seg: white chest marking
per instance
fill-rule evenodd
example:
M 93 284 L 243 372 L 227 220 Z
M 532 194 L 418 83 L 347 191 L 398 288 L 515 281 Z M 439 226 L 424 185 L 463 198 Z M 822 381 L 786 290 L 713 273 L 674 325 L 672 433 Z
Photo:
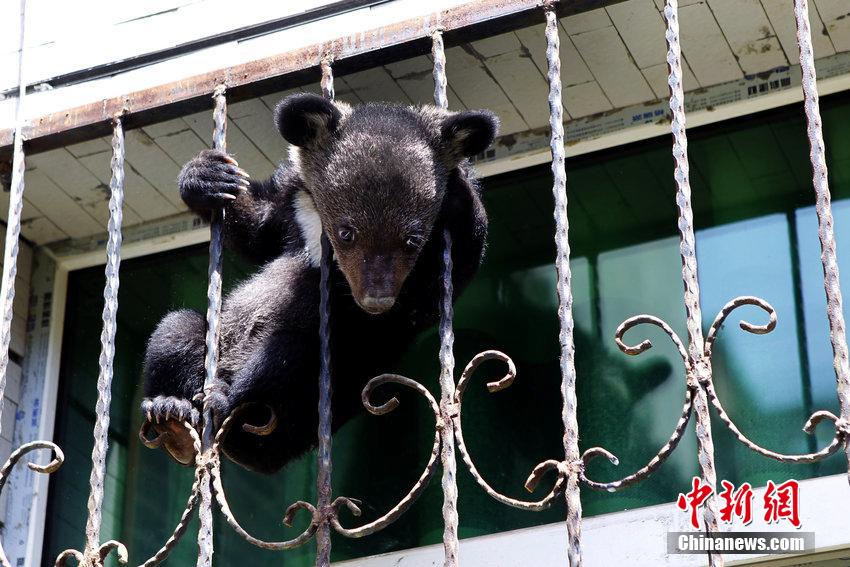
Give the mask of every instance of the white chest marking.
M 313 267 L 319 267 L 321 258 L 321 240 L 322 228 L 320 219 L 314 202 L 311 196 L 304 191 L 299 191 L 295 197 L 295 216 L 305 243 L 305 250 L 308 256 L 310 263 Z

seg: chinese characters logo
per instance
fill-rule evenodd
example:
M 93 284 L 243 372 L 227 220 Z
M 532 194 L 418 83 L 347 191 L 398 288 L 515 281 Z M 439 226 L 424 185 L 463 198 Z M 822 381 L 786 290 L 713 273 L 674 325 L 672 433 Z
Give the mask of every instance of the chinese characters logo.
M 764 521 L 769 524 L 778 523 L 782 520 L 786 520 L 797 529 L 802 525 L 799 516 L 799 483 L 795 480 L 789 480 L 778 485 L 772 481 L 768 481 L 762 501 Z M 730 481 L 721 481 L 722 491 L 718 492 L 722 506 L 719 512 L 721 522 L 731 524 L 736 517 L 746 526 L 753 521 L 753 503 L 755 499 L 752 486 L 745 482 L 736 489 Z M 680 510 L 690 513 L 690 523 L 696 529 L 700 528 L 697 510 L 703 505 L 713 492 L 711 486 L 702 482 L 699 477 L 693 477 L 691 491 L 679 494 L 676 505 Z

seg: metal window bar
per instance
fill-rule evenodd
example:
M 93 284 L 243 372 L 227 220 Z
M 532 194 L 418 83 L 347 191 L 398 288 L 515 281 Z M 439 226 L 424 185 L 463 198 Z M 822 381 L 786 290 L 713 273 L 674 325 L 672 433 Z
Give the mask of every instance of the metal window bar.
M 585 476 L 585 464 L 594 457 L 605 456 L 616 466 L 616 456 L 598 446 L 579 454 L 576 400 L 563 121 L 556 0 L 544 2 L 546 30 L 556 250 L 556 260 L 565 460 L 546 460 L 535 467 L 525 484 L 532 491 L 547 471 L 556 471 L 554 487 L 539 501 L 514 500 L 495 491 L 479 473 L 464 443 L 461 417 L 462 397 L 477 366 L 488 360 L 501 360 L 508 369 L 503 379 L 486 384 L 491 393 L 508 387 L 516 377 L 516 366 L 506 354 L 490 350 L 475 355 L 454 384 L 451 234 L 445 229 L 440 320 L 440 403 L 419 382 L 389 373 L 371 379 L 361 394 L 366 409 L 379 416 L 399 406 L 396 397 L 376 407 L 370 395 L 378 387 L 389 382 L 409 387 L 424 396 L 435 416 L 435 437 L 430 460 L 409 493 L 379 519 L 354 528 L 342 527 L 338 509 L 344 506 L 357 516 L 360 512 L 354 501 L 345 497 L 331 498 L 331 404 L 328 278 L 333 254 L 326 236 L 322 240 L 320 307 L 319 445 L 316 506 L 303 501 L 292 504 L 284 515 L 287 526 L 301 508 L 311 513 L 311 522 L 300 535 L 288 541 L 266 542 L 247 534 L 230 511 L 222 483 L 218 448 L 240 408 L 228 417 L 212 415 L 208 400 L 220 393 L 216 375 L 220 310 L 223 210 L 214 214 L 211 225 L 206 371 L 204 387 L 197 397 L 204 402 L 201 435 L 187 422 L 196 450 L 195 479 L 187 505 L 169 541 L 142 566 L 153 566 L 164 560 L 185 532 L 195 508 L 200 507 L 198 566 L 212 566 L 212 495 L 229 525 L 250 543 L 267 549 L 288 550 L 317 537 L 317 567 L 330 565 L 330 529 L 346 537 L 361 537 L 379 531 L 400 517 L 422 493 L 436 471 L 438 457 L 443 466 L 445 566 L 458 565 L 456 462 L 454 444 L 477 483 L 498 502 L 533 511 L 545 509 L 563 493 L 567 503 L 568 561 L 574 567 L 581 565 L 581 482 L 596 490 L 617 491 L 650 476 L 675 450 L 694 410 L 697 417 L 698 458 L 703 482 L 714 488 L 716 483 L 709 403 L 737 439 L 759 454 L 785 462 L 814 462 L 833 454 L 844 444 L 850 475 L 850 373 L 817 90 L 807 0 L 794 0 L 807 121 L 829 320 L 841 417 L 826 411 L 814 412 L 803 428 L 809 434 L 821 420 L 833 421 L 836 435 L 826 447 L 814 452 L 790 456 L 765 449 L 747 438 L 726 413 L 714 388 L 711 367 L 712 346 L 724 321 L 738 306 L 759 306 L 769 317 L 763 326 L 741 321 L 741 329 L 758 334 L 770 333 L 776 325 L 776 312 L 766 301 L 750 296 L 737 297 L 723 307 L 703 336 L 688 167 L 677 0 L 665 0 L 674 169 L 688 342 L 686 346 L 667 323 L 652 315 L 639 315 L 625 320 L 615 332 L 615 342 L 624 353 L 637 356 L 652 346 L 648 339 L 631 346 L 622 339 L 627 331 L 643 323 L 659 327 L 670 337 L 684 361 L 686 392 L 682 413 L 669 440 L 643 468 L 614 482 L 597 482 Z M 88 519 L 85 551 L 67 550 L 55 560 L 61 566 L 71 556 L 81 564 L 101 566 L 109 552 L 117 549 L 119 561 L 126 562 L 126 548 L 113 540 L 99 546 L 117 300 L 123 193 L 123 127 L 120 115 L 113 118 L 113 156 L 102 341 Z M 24 182 L 23 123 L 21 109 L 26 94 L 23 88 L 23 35 L 25 4 L 22 0 L 19 82 L 9 219 L 2 277 L 0 335 L 0 400 L 5 382 Z M 53 473 L 63 461 L 61 449 L 47 441 L 34 441 L 14 451 L 0 471 L 0 490 L 14 464 L 27 452 L 40 448 L 52 449 L 56 458 L 46 466 L 28 464 L 34 472 Z M 436 106 L 447 109 L 444 44 L 440 28 L 432 33 Z M 214 148 L 225 151 L 226 117 L 225 86 L 220 84 L 214 91 Z M 321 63 L 323 95 L 333 100 L 331 57 L 327 55 Z M 710 499 L 703 512 L 707 532 L 717 531 L 717 507 Z M 274 414 L 266 426 L 242 426 L 256 435 L 268 434 L 275 426 Z M 158 447 L 162 438 L 146 439 L 144 426 L 139 435 L 148 447 Z M 711 566 L 724 565 L 721 554 L 709 555 Z M 9 566 L 0 546 L 0 565 Z
M 329 281 L 333 253 L 328 239 L 323 230 L 321 237 L 319 320 L 320 328 L 320 363 L 318 411 L 319 415 L 317 461 L 317 507 L 321 515 L 321 522 L 317 530 L 317 549 L 316 566 L 330 566 L 331 541 L 331 526 L 328 518 L 333 514 L 332 501 L 332 457 L 331 453 L 332 443 L 332 432 L 331 379 Z M 324 97 L 333 102 L 335 95 L 331 60 L 327 58 L 321 63 L 321 89 Z
M 120 542 L 113 540 L 100 544 L 100 536 L 106 473 L 106 459 L 108 448 L 109 415 L 117 323 L 118 295 L 122 237 L 121 230 L 123 215 L 124 187 L 124 134 L 121 116 L 113 118 L 113 125 L 110 191 L 107 252 L 105 271 L 104 304 L 102 319 L 101 348 L 97 386 L 96 418 L 93 432 L 94 438 L 86 530 L 86 539 L 84 551 L 69 549 L 60 553 L 55 562 L 56 567 L 66 566 L 68 558 L 75 558 L 78 565 L 102 566 L 111 550 L 116 550 L 119 563 L 127 563 L 128 555 L 126 547 Z
M 14 308 L 15 284 L 21 227 L 21 218 L 25 180 L 25 153 L 23 145 L 24 116 L 23 111 L 25 99 L 24 64 L 26 16 L 26 0 L 21 0 L 19 7 L 18 81 L 19 95 L 16 103 L 12 175 L 3 259 L 2 280 L 0 284 L 0 416 L 2 418 L 4 395 L 6 385 L 12 322 Z M 48 474 L 56 471 L 64 461 L 64 453 L 55 443 L 39 440 L 26 443 L 12 452 L 0 470 L 0 491 L 6 483 L 13 467 L 27 454 L 38 449 L 50 449 L 54 458 L 46 465 L 26 463 L 33 472 Z M 0 566 L 5 567 L 11 566 L 0 541 Z
M 457 507 L 458 494 L 456 472 L 455 440 L 453 422 L 453 417 L 456 413 L 454 401 L 455 393 L 455 383 L 454 374 L 455 362 L 453 350 L 454 346 L 453 315 L 452 248 L 452 236 L 449 228 L 444 228 L 442 233 L 444 246 L 443 252 L 442 291 L 439 325 L 440 348 L 439 359 L 441 368 L 439 382 L 441 393 L 440 404 L 441 420 L 439 429 L 441 446 L 440 458 L 443 471 L 442 476 L 443 503 L 442 510 L 444 525 L 443 541 L 446 567 L 454 567 L 458 565 L 458 535 L 459 517 Z M 441 30 L 436 30 L 432 37 L 433 76 L 435 85 L 434 98 L 437 108 L 448 109 L 445 49 Z
M 828 177 L 816 79 L 816 73 L 807 0 L 795 0 L 794 8 L 801 67 L 803 75 L 802 84 L 811 162 L 813 173 L 813 185 L 816 195 L 816 209 L 818 221 L 818 234 L 822 252 L 821 257 L 824 275 L 824 284 L 827 303 L 827 312 L 840 411 L 840 417 L 834 420 L 837 433 L 843 434 L 844 447 L 850 476 L 850 367 L 839 277 Z

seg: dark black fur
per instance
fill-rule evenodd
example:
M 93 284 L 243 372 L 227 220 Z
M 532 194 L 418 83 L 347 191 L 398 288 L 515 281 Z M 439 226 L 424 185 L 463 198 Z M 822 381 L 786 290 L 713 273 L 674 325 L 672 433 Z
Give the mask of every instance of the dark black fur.
M 308 229 L 318 218 L 334 249 L 336 261 L 331 276 L 331 323 L 335 430 L 361 409 L 360 392 L 370 377 L 393 370 L 398 357 L 418 332 L 437 322 L 443 227 L 452 233 L 455 293 L 462 291 L 481 263 L 488 224 L 476 184 L 464 158 L 482 151 L 492 142 L 497 125 L 495 117 L 485 112 L 450 113 L 429 107 L 419 109 L 374 103 L 353 109 L 310 95 L 297 95 L 284 100 L 276 111 L 276 122 L 284 137 L 299 148 L 291 163 L 283 163 L 269 181 L 254 182 L 225 154 L 207 150 L 185 165 L 178 182 L 183 199 L 195 212 L 208 217 L 212 208 L 226 205 L 225 235 L 230 248 L 265 266 L 225 298 L 222 316 L 219 382 L 211 402 L 220 417 L 247 401 L 270 405 L 278 416 L 277 429 L 265 438 L 246 433 L 237 424 L 223 444 L 228 457 L 254 471 L 273 472 L 315 444 L 319 371 L 317 233 Z M 205 322 L 201 314 L 187 310 L 168 313 L 151 336 L 146 354 L 143 410 L 160 431 L 180 432 L 165 425 L 186 418 L 197 424 L 199 406 L 190 402 L 202 390 Z M 239 418 L 241 422 L 262 424 L 269 413 L 259 404 Z M 187 458 L 166 441 L 167 448 L 185 464 Z

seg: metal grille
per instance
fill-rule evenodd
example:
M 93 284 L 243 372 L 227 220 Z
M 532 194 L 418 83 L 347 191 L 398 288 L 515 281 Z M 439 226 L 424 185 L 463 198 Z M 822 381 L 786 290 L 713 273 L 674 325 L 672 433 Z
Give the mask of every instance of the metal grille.
M 459 565 L 456 451 L 482 489 L 500 503 L 531 511 L 543 510 L 563 495 L 567 505 L 568 563 L 575 567 L 582 565 L 580 484 L 596 490 L 618 491 L 649 477 L 675 450 L 695 412 L 700 474 L 706 486 L 717 487 L 710 407 L 740 442 L 761 455 L 784 462 L 801 463 L 818 461 L 844 448 L 850 465 L 850 372 L 817 89 L 807 0 L 794 2 L 822 257 L 829 323 L 841 416 L 818 410 L 803 427 L 810 434 L 819 421 L 832 420 L 836 432 L 829 445 L 815 452 L 790 456 L 765 449 L 747 438 L 726 413 L 714 387 L 711 366 L 712 347 L 724 322 L 733 311 L 744 305 L 758 306 L 769 316 L 765 325 L 740 321 L 741 329 L 756 334 L 770 333 L 776 325 L 776 312 L 765 300 L 750 296 L 737 297 L 725 305 L 703 336 L 688 158 L 677 0 L 666 0 L 664 11 L 669 74 L 672 143 L 683 286 L 688 335 L 686 344 L 665 321 L 649 314 L 629 318 L 616 329 L 615 342 L 626 355 L 639 355 L 653 346 L 649 340 L 628 344 L 624 334 L 641 325 L 656 325 L 673 341 L 684 363 L 685 398 L 680 418 L 668 441 L 644 467 L 614 482 L 599 482 L 587 477 L 584 466 L 593 458 L 602 455 L 616 465 L 617 457 L 602 447 L 592 447 L 580 454 L 577 407 L 561 75 L 556 1 L 543 3 L 548 70 L 555 232 L 564 455 L 538 464 L 525 482 L 532 491 L 548 471 L 555 471 L 554 485 L 545 497 L 534 502 L 510 498 L 493 489 L 479 472 L 465 444 L 461 420 L 463 395 L 475 371 L 484 361 L 499 360 L 507 367 L 504 377 L 486 385 L 491 393 L 509 387 L 516 377 L 516 367 L 508 355 L 491 349 L 478 354 L 467 364 L 455 385 L 452 262 L 452 234 L 443 229 L 443 267 L 441 279 L 439 401 L 418 381 L 391 373 L 372 378 L 362 392 L 362 403 L 371 414 L 384 415 L 400 406 L 396 397 L 377 407 L 370 400 L 375 389 L 390 382 L 413 389 L 425 398 L 435 417 L 434 443 L 427 465 L 409 492 L 379 519 L 356 527 L 342 527 L 338 512 L 344 506 L 355 515 L 361 514 L 356 502 L 343 496 L 333 498 L 331 480 L 331 371 L 329 286 L 332 252 L 327 238 L 323 236 L 320 284 L 320 351 L 317 504 L 299 501 L 288 507 L 284 521 L 289 526 L 298 510 L 306 510 L 312 519 L 302 533 L 287 541 L 267 542 L 246 532 L 232 513 L 221 478 L 219 446 L 241 408 L 229 416 L 214 415 L 209 400 L 221 393 L 217 375 L 219 327 L 221 308 L 223 229 L 224 210 L 214 213 L 211 225 L 205 375 L 203 390 L 197 394 L 204 408 L 200 435 L 187 423 L 195 448 L 195 479 L 185 510 L 167 543 L 142 565 L 153 566 L 164 560 L 185 532 L 196 507 L 200 513 L 198 567 L 213 565 L 213 499 L 231 528 L 254 546 L 283 551 L 317 539 L 317 567 L 330 565 L 331 533 L 357 538 L 377 532 L 402 516 L 428 485 L 440 464 L 442 473 L 445 566 Z M 124 169 L 124 145 L 122 115 L 112 117 L 112 175 L 100 365 L 85 550 L 65 550 L 55 561 L 60 566 L 73 557 L 80 565 L 101 566 L 113 549 L 122 563 L 127 561 L 127 550 L 117 541 L 99 542 L 106 460 L 120 262 Z M 24 184 L 24 156 L 22 108 L 25 99 L 22 30 L 19 69 L 19 90 L 11 193 L 0 297 L 0 401 L 5 383 Z M 34 441 L 15 450 L 0 471 L 0 490 L 13 466 L 30 450 L 51 449 L 56 457 L 46 466 L 28 465 L 35 472 L 50 473 L 58 469 L 64 458 L 61 449 L 48 441 Z M 436 106 L 448 109 L 443 32 L 436 26 L 431 35 Z M 219 85 L 214 92 L 214 148 L 226 151 L 226 85 Z M 325 98 L 334 99 L 332 53 L 321 60 L 321 87 Z M 710 498 L 703 511 L 707 532 L 717 532 L 717 504 Z M 266 436 L 277 425 L 274 414 L 266 426 L 244 426 L 249 433 Z M 709 555 L 712 566 L 724 565 L 722 555 Z M 141 438 L 146 445 L 156 448 L 162 440 Z M 0 564 L 10 566 L 0 546 Z

